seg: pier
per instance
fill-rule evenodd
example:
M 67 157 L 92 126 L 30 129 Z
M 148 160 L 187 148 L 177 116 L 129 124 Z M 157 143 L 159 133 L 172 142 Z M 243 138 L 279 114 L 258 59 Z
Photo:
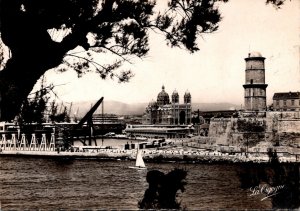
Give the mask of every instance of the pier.
M 2 134 L 2 136 L 0 146 L 1 151 L 44 151 L 42 152 L 49 151 L 56 151 L 55 135 L 52 132 L 51 135 L 50 140 L 47 140 L 46 135 L 47 134 L 42 134 L 41 138 L 40 143 L 36 136 L 37 135 L 33 133 L 31 136 L 30 143 L 27 138 L 25 134 L 22 134 L 20 140 L 17 138 L 17 134 L 11 134 L 11 138 L 9 139 L 7 138 L 8 134 Z

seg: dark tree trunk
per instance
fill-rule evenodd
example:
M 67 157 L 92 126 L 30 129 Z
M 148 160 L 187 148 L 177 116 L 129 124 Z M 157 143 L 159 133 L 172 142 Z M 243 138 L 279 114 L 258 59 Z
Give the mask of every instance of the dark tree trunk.
M 0 121 L 8 121 L 13 119 L 18 113 L 21 107 L 22 103 L 27 97 L 33 88 L 38 79 L 48 70 L 57 66 L 61 63 L 64 56 L 67 51 L 77 46 L 75 39 L 68 39 L 63 43 L 58 43 L 53 41 L 47 31 L 37 19 L 29 15 L 23 14 L 20 10 L 20 2 L 17 0 L 0 0 L 1 39 L 9 48 L 11 52 L 11 57 L 8 61 L 5 67 L 0 73 Z
M 0 120 L 3 121 L 12 120 L 19 112 L 21 105 L 33 88 L 38 79 L 49 69 L 56 67 L 60 64 L 66 51 L 53 41 L 51 39 L 50 35 L 45 31 L 34 29 L 29 24 L 29 27 L 15 29 L 11 30 L 7 26 L 8 30 L 2 30 L 1 36 L 3 41 L 11 49 L 11 57 L 8 61 L 4 69 L 0 73 L 0 93 L 1 100 L 0 104 L 1 112 Z M 14 36 L 15 42 L 12 41 Z M 28 29 L 31 33 L 27 32 Z
M 62 50 L 58 44 L 52 41 L 49 35 L 45 32 L 35 30 L 34 36 L 26 36 L 26 31 L 22 34 L 20 30 L 16 42 L 20 43 L 17 45 L 13 44 L 9 45 L 11 40 L 9 36 L 13 33 L 6 33 L 4 32 L 1 34 L 2 38 L 10 48 L 12 57 L 8 61 L 4 69 L 0 73 L 0 94 L 1 100 L 0 104 L 1 112 L 0 120 L 3 121 L 12 120 L 19 112 L 21 105 L 33 88 L 38 79 L 49 69 L 56 67 L 61 63 L 66 50 Z

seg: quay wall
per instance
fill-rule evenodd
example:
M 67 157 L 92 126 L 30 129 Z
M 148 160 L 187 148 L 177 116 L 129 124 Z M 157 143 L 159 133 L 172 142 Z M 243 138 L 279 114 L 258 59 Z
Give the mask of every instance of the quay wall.
M 286 111 L 282 112 L 276 111 L 272 111 L 274 112 L 267 112 L 266 114 L 267 128 L 268 131 L 275 131 L 278 133 L 300 133 L 300 112 L 298 111 Z
M 279 120 L 278 123 L 278 133 L 300 133 L 300 120 L 292 119 L 288 120 L 288 119 L 284 120 Z
M 229 118 L 212 118 L 210 121 L 209 131 L 208 136 L 215 136 L 219 137 L 225 135 L 228 129 L 228 124 L 231 123 L 231 119 Z
M 245 146 L 246 141 L 245 136 L 249 139 L 256 139 L 257 144 L 262 141 L 271 143 L 275 143 L 279 139 L 284 145 L 292 142 L 296 142 L 300 145 L 300 111 L 290 111 L 288 112 L 266 112 L 266 117 L 260 117 L 226 118 L 211 118 L 210 123 L 208 136 L 214 139 L 209 140 L 215 140 L 214 144 L 219 144 L 239 146 Z M 263 132 L 257 134 L 247 135 L 245 131 L 238 131 L 238 121 L 243 121 L 247 123 L 251 123 L 255 124 L 264 128 Z M 291 135 L 287 135 L 285 134 L 293 134 Z

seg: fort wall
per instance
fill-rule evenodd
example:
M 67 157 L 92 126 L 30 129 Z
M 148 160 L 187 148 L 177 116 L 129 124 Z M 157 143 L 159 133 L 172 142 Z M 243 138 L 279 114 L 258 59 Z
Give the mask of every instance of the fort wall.
M 274 144 L 278 141 L 281 143 L 288 144 L 296 140 L 300 140 L 300 112 L 266 112 L 266 118 L 259 118 L 253 117 L 249 118 L 212 118 L 210 122 L 209 131 L 208 136 L 212 138 L 215 142 L 214 144 L 230 145 L 237 146 L 241 146 L 246 144 L 246 141 L 253 144 L 261 142 L 266 142 Z M 256 128 L 252 128 L 247 131 L 247 128 L 242 129 L 241 124 L 242 123 L 245 125 L 249 124 Z M 258 132 L 252 132 L 254 131 L 260 131 Z

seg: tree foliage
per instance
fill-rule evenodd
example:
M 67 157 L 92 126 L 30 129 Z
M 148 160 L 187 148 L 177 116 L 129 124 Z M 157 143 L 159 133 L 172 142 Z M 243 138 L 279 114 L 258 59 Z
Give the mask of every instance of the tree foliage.
M 275 8 L 281 8 L 281 7 L 284 3 L 286 0 L 267 0 L 266 3 L 266 4 L 270 4 L 274 5 Z
M 49 118 L 50 121 L 53 122 L 70 122 L 70 117 L 68 111 L 67 106 L 65 106 L 61 105 L 60 110 L 58 104 L 54 101 L 52 101 L 50 105 Z
M 121 68 L 124 62 L 131 62 L 132 56 L 141 58 L 146 55 L 149 50 L 149 36 L 150 30 L 164 35 L 169 46 L 184 48 L 191 52 L 198 51 L 197 38 L 203 33 L 210 33 L 217 30 L 221 17 L 218 7 L 220 2 L 227 2 L 227 0 L 174 0 L 162 1 L 158 2 L 164 5 L 162 10 L 155 9 L 156 1 L 152 0 L 45 0 L 0 0 L 0 32 L 2 41 L 10 53 L 10 57 L 4 65 L 2 55 L 0 54 L 1 63 L 5 66 L 0 73 L 1 120 L 11 120 L 19 111 L 22 103 L 26 98 L 39 78 L 48 70 L 54 68 L 60 71 L 65 71 L 71 69 L 75 70 L 79 76 L 87 72 L 94 71 L 98 72 L 101 78 L 118 78 L 120 82 L 128 81 L 133 74 L 130 70 Z M 279 1 L 267 1 L 279 5 Z M 100 63 L 96 58 L 102 58 Z M 0 52 L 4 52 L 1 47 Z
M 131 62 L 132 56 L 143 57 L 149 50 L 149 31 L 159 31 L 164 34 L 169 45 L 185 48 L 192 52 L 198 50 L 196 39 L 199 34 L 212 32 L 217 30 L 221 16 L 216 6 L 216 2 L 222 2 L 227 0 L 175 0 L 165 1 L 165 9 L 156 13 L 154 9 L 156 2 L 151 0 L 53 0 L 1 0 L 0 11 L 1 26 L 0 30 L 3 43 L 9 48 L 11 55 L 0 75 L 1 85 L 0 89 L 2 98 L 1 105 L 2 114 L 1 118 L 5 120 L 13 118 L 38 79 L 49 69 L 56 68 L 61 71 L 72 69 L 76 71 L 79 76 L 90 71 L 97 71 L 101 78 L 118 78 L 120 82 L 127 81 L 134 74 L 129 70 L 122 70 L 121 66 L 125 62 Z M 113 60 L 99 62 L 94 59 L 97 55 L 101 57 L 105 55 L 116 55 Z
M 254 118 L 255 119 L 238 119 L 236 123 L 236 127 L 234 125 L 233 130 L 235 127 L 237 131 L 243 133 L 243 143 L 245 146 L 252 147 L 259 143 L 260 141 L 264 140 L 265 136 L 266 126 L 266 122 L 264 121 L 258 121 L 258 120 Z
M 266 128 L 266 124 L 265 121 L 261 122 L 254 119 L 253 120 L 245 119 L 238 119 L 237 122 L 237 130 L 240 132 L 244 132 L 255 133 L 264 132 Z
M 41 83 L 41 88 L 36 92 L 32 94 L 34 96 L 27 98 L 24 102 L 21 108 L 21 111 L 18 117 L 18 121 L 20 125 L 27 124 L 35 123 L 40 124 L 44 122 L 45 122 L 45 114 L 47 111 L 47 106 L 49 99 L 48 91 L 44 86 L 44 78 Z
M 50 103 L 51 93 L 52 91 L 53 93 L 54 85 L 45 86 L 45 78 L 43 77 L 40 83 L 40 87 L 38 91 L 31 93 L 27 99 L 23 103 L 20 112 L 18 116 L 18 121 L 20 125 L 36 123 L 39 125 L 48 121 L 55 122 L 70 122 L 70 119 L 67 107 L 61 104 L 60 108 L 55 99 Z

